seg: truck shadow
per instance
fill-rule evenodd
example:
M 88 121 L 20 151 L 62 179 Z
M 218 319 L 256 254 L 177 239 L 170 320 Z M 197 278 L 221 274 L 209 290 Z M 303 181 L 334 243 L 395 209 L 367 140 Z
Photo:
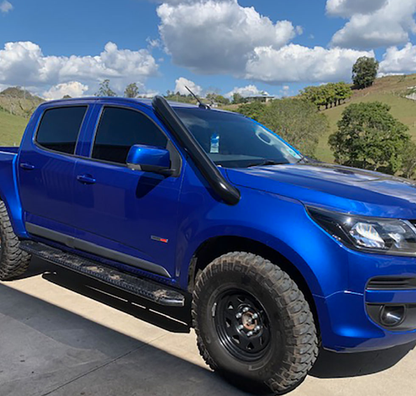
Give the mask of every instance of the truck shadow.
M 355 377 L 377 373 L 388 369 L 394 366 L 416 347 L 416 342 L 407 344 L 384 350 L 358 353 L 338 353 L 322 350 L 316 363 L 309 375 L 319 378 L 338 378 Z
M 208 369 L 154 345 L 149 336 L 149 330 L 138 333 L 138 337 L 130 337 L 85 317 L 78 315 L 63 308 L 10 287 L 5 283 L 0 283 L 0 341 L 2 356 L 0 363 L 0 396 L 37 396 L 49 394 L 70 395 L 165 395 L 201 396 L 216 394 L 240 396 L 246 395 L 223 380 Z
M 29 277 L 41 274 L 45 280 L 95 300 L 173 333 L 189 333 L 191 328 L 191 321 L 189 305 L 189 300 L 186 307 L 180 308 L 163 307 L 113 287 L 34 258 L 31 264 L 30 269 L 24 276 Z M 341 354 L 322 350 L 318 359 L 310 375 L 317 378 L 339 378 L 354 377 L 377 373 L 388 369 L 396 364 L 406 356 L 416 346 L 416 342 L 385 350 L 347 354 Z

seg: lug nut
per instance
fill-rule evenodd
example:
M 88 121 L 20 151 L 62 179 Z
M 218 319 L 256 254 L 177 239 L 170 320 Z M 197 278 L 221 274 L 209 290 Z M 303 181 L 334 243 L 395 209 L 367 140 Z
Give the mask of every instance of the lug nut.
M 239 319 L 242 317 L 242 313 L 240 312 L 236 314 L 236 318 Z
M 254 334 L 253 331 L 249 331 L 247 334 L 247 337 L 250 337 Z
M 249 308 L 248 307 L 244 307 L 243 310 L 244 314 L 245 313 L 249 311 Z
M 256 312 L 254 315 L 253 313 L 252 319 L 257 319 L 258 318 L 258 314 Z
M 257 325 L 254 329 L 254 333 L 255 331 L 256 333 L 260 331 L 261 329 L 261 327 Z
M 244 328 L 244 326 L 242 325 L 240 325 L 236 328 L 239 330 L 243 330 Z

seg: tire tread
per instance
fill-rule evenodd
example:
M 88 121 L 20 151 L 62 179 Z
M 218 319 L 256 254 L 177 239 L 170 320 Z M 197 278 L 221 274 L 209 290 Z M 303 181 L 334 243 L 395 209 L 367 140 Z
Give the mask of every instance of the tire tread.
M 1 242 L 0 271 L 0 280 L 9 280 L 17 277 L 23 274 L 27 269 L 31 259 L 31 255 L 21 250 L 19 240 L 15 234 L 12 227 L 6 206 L 3 201 L 0 201 L 0 224 Z
M 242 272 L 253 277 L 264 285 L 267 290 L 274 298 L 280 308 L 287 308 L 282 310 L 286 315 L 283 319 L 287 344 L 287 351 L 280 371 L 273 374 L 265 383 L 273 392 L 279 393 L 286 392 L 294 388 L 304 379 L 318 357 L 318 338 L 313 315 L 306 299 L 294 281 L 283 271 L 279 267 L 268 260 L 254 254 L 242 252 L 231 252 L 216 259 L 203 270 L 196 281 L 191 310 L 193 323 L 197 337 L 198 350 L 208 366 L 213 370 L 217 370 L 218 366 L 203 343 L 199 328 L 197 313 L 200 293 L 212 276 L 219 271 L 233 271 Z

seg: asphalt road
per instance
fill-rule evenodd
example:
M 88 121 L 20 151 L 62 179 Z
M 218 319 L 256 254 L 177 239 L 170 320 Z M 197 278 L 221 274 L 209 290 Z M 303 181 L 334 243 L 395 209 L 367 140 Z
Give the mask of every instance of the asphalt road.
M 156 305 L 149 309 L 144 306 L 144 301 L 120 291 L 37 260 L 33 260 L 29 273 L 17 281 L 0 283 L 0 396 L 64 396 L 106 396 L 163 395 L 234 396 L 247 394 L 225 382 L 207 368 L 198 354 L 195 344 L 195 336 L 186 323 L 188 319 L 187 310 L 173 309 L 161 311 Z M 380 352 L 343 355 L 323 352 L 312 372 L 301 386 L 292 392 L 290 396 L 414 396 L 416 392 L 416 350 L 412 344 Z

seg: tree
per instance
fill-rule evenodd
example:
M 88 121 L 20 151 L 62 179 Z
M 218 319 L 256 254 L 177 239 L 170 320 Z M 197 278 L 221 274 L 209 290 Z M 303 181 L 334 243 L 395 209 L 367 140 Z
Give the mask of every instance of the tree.
M 322 93 L 321 96 L 321 100 L 320 104 L 324 105 L 327 110 L 329 106 L 333 107 L 334 102 L 336 102 L 334 84 L 332 83 L 328 83 L 330 84 L 323 85 L 321 88 Z
M 334 105 L 342 105 L 340 104 L 348 99 L 351 98 L 352 94 L 351 86 L 348 84 L 344 82 L 339 82 L 334 86 L 335 94 L 335 100 L 338 102 Z
M 331 107 L 339 105 L 344 101 L 351 97 L 352 93 L 350 85 L 343 82 L 339 82 L 337 83 L 329 83 L 324 85 L 318 86 L 309 86 L 303 89 L 301 93 L 300 97 L 313 103 L 318 107 L 318 111 L 323 105 L 327 110 L 331 105 Z
M 313 103 L 317 105 L 318 106 L 318 110 L 320 110 L 320 103 L 323 101 L 321 100 L 322 94 L 322 88 L 318 86 L 307 86 L 301 91 L 300 96 L 301 98 Z
M 416 177 L 416 144 L 413 142 L 409 142 L 408 146 L 407 144 L 403 153 L 403 159 L 402 176 L 406 178 L 411 178 L 415 179 Z
M 386 173 L 394 174 L 402 168 L 404 164 L 404 151 L 410 142 L 410 135 L 407 133 L 408 127 L 400 122 L 391 115 L 389 106 L 378 102 L 371 102 L 367 103 L 358 103 L 349 105 L 342 114 L 342 118 L 338 123 L 338 130 L 329 137 L 329 144 L 334 153 L 335 161 L 340 164 L 366 169 L 382 171 Z
M 206 99 L 211 103 L 217 103 L 221 105 L 226 105 L 230 104 L 230 100 L 221 95 L 214 93 L 210 93 L 206 95 Z
M 137 83 L 132 83 L 128 84 L 124 92 L 124 96 L 127 98 L 137 98 L 139 94 L 139 89 L 137 85 Z
M 168 90 L 166 95 L 164 96 L 166 100 L 178 102 L 187 103 L 191 103 L 195 104 L 197 103 L 195 99 L 190 95 L 187 95 L 181 94 L 178 92 L 174 93 L 174 92 Z
M 221 104 L 222 105 L 226 105 L 230 104 L 230 100 L 222 95 L 217 95 L 215 99 L 217 103 Z
M 100 84 L 99 89 L 95 95 L 95 96 L 100 97 L 114 97 L 117 95 L 116 94 L 110 87 L 110 80 L 108 79 L 104 79 Z
M 251 102 L 253 103 L 244 104 L 240 105 L 236 111 L 244 115 L 257 121 L 260 121 L 264 113 L 266 106 L 266 105 L 260 102 Z
M 264 111 L 260 115 L 258 120 L 267 127 L 275 132 L 290 143 L 296 147 L 306 155 L 310 156 L 314 156 L 317 145 L 318 145 L 320 136 L 329 130 L 329 123 L 326 115 L 316 111 L 316 106 L 312 103 L 304 100 L 285 98 L 286 99 L 275 100 L 264 106 Z
M 206 95 L 206 99 L 210 101 L 215 101 L 215 99 L 217 95 L 216 93 L 209 93 Z
M 359 89 L 367 88 L 373 84 L 376 78 L 378 71 L 379 66 L 379 62 L 374 58 L 364 56 L 357 59 L 356 63 L 353 65 L 352 74 L 352 79 L 355 87 Z
M 233 96 L 233 98 L 232 103 L 235 104 L 242 104 L 246 102 L 246 100 L 242 95 L 238 93 L 234 93 Z

